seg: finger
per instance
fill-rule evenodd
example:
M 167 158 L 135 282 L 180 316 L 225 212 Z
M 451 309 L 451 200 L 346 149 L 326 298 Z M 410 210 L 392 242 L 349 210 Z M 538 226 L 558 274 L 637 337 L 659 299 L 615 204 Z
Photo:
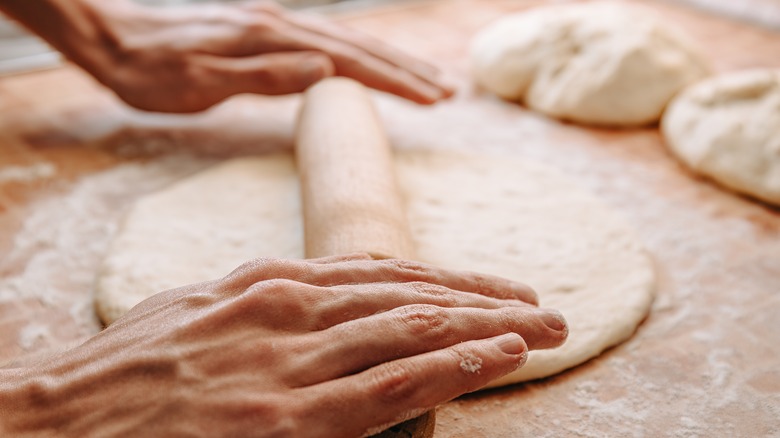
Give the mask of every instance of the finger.
M 266 5 L 244 6 L 235 11 L 247 10 L 254 13 L 241 15 L 230 15 L 233 26 L 217 28 L 207 43 L 207 53 L 225 56 L 248 56 L 278 52 L 301 51 L 319 51 L 327 54 L 334 61 L 336 74 L 353 78 L 370 87 L 397 95 L 422 104 L 430 104 L 453 94 L 453 88 L 442 83 L 432 69 L 424 63 L 399 54 L 382 44 L 373 43 L 365 37 L 357 37 L 356 32 L 345 31 L 334 25 L 316 24 L 320 20 L 303 18 L 271 9 Z M 353 35 L 358 40 L 352 41 Z
M 314 16 L 301 13 L 295 13 L 287 12 L 274 3 L 258 2 L 252 2 L 243 4 L 239 4 L 239 8 L 246 11 L 263 14 L 269 14 L 279 18 L 303 31 L 315 34 L 319 36 L 357 47 L 365 52 L 390 64 L 409 71 L 426 81 L 441 88 L 447 88 L 450 92 L 453 91 L 440 81 L 440 71 L 434 66 L 424 61 L 404 53 L 381 41 L 360 32 L 355 31 L 345 26 Z
M 408 71 L 391 65 L 379 59 L 349 50 L 331 52 L 336 68 L 336 74 L 354 79 L 371 88 L 393 94 L 420 104 L 432 104 L 451 95 L 451 91 L 445 90 L 422 79 Z
M 221 90 L 230 95 L 244 93 L 252 93 L 272 95 L 279 95 L 300 92 L 321 79 L 333 75 L 334 67 L 327 55 L 321 53 L 308 51 L 309 52 L 281 52 L 256 56 L 240 57 L 220 57 L 202 54 L 199 58 L 200 64 L 208 68 L 209 90 Z
M 289 36 L 300 44 L 310 44 L 314 47 L 327 53 L 333 58 L 337 68 L 337 74 L 353 78 L 373 88 L 392 93 L 419 103 L 427 104 L 450 96 L 454 93 L 454 89 L 442 81 L 438 70 L 429 64 L 403 54 L 387 45 L 339 25 L 303 15 L 288 14 L 284 19 L 298 31 L 289 30 Z
M 332 60 L 335 66 L 335 74 L 352 78 L 361 82 L 367 86 L 394 94 L 422 104 L 429 104 L 447 96 L 452 92 L 425 80 L 405 69 L 397 67 L 351 44 L 323 36 L 313 32 L 303 30 L 289 23 L 276 23 L 277 28 L 270 31 L 242 33 L 242 38 L 234 37 L 224 43 L 226 47 L 243 47 L 245 52 L 248 47 L 256 53 L 263 53 L 283 51 L 315 51 L 326 53 Z
M 436 67 L 424 61 L 406 54 L 383 42 L 344 26 L 312 16 L 303 14 L 290 14 L 286 20 L 303 30 L 315 33 L 319 35 L 353 45 L 370 54 L 392 65 L 409 71 L 432 84 L 444 87 L 439 82 L 440 72 Z
M 297 358 L 296 363 L 288 368 L 290 383 L 296 386 L 305 386 L 357 373 L 382 363 L 445 348 L 474 339 L 483 339 L 509 333 L 519 334 L 524 340 L 529 350 L 549 348 L 561 345 L 567 337 L 567 327 L 564 319 L 558 311 L 529 307 L 506 307 L 498 309 L 466 308 L 446 308 L 429 305 L 411 305 L 380 314 L 343 323 L 324 331 L 312 334 L 307 341 L 307 353 Z
M 274 3 L 264 2 L 237 3 L 238 8 L 248 12 L 267 14 L 281 18 L 287 22 L 296 26 L 300 29 L 306 30 L 330 38 L 354 45 L 397 66 L 409 69 L 421 77 L 437 77 L 440 71 L 431 64 L 406 54 L 368 35 L 353 30 L 347 27 L 319 17 L 302 13 L 297 13 L 286 11 Z
M 241 292 L 255 283 L 272 278 L 284 278 L 318 286 L 327 286 L 353 284 L 400 282 L 424 282 L 444 286 L 450 289 L 478 294 L 501 299 L 520 300 L 534 305 L 538 305 L 538 298 L 534 290 L 525 284 L 491 275 L 462 271 L 447 270 L 418 262 L 399 259 L 371 260 L 353 260 L 323 264 L 309 262 L 304 260 L 259 258 L 248 262 L 236 269 L 222 280 L 230 290 Z
M 355 284 L 379 282 L 424 282 L 444 286 L 450 289 L 478 294 L 495 298 L 520 300 L 535 305 L 539 304 L 536 292 L 525 284 L 496 276 L 466 271 L 449 270 L 418 262 L 400 259 L 386 259 L 375 261 L 364 261 L 358 260 L 324 266 L 312 273 L 312 277 L 306 280 L 312 284 Z
M 312 286 L 307 292 L 313 296 L 302 299 L 318 300 L 319 304 L 317 309 L 316 326 L 310 328 L 314 330 L 323 330 L 350 321 L 367 317 L 402 307 L 417 304 L 431 305 L 440 308 L 453 308 L 457 307 L 468 308 L 495 309 L 511 306 L 535 309 L 532 305 L 520 300 L 511 300 L 499 299 L 478 294 L 453 290 L 444 286 L 423 282 L 408 282 L 406 283 L 378 283 L 334 286 L 325 288 Z
M 482 387 L 491 381 L 512 372 L 525 362 L 527 355 L 525 344 L 519 335 L 509 333 L 499 337 L 462 343 L 449 348 L 383 364 L 358 374 L 300 389 L 301 395 L 312 399 L 312 411 L 307 413 L 313 424 L 327 424 L 333 436 L 359 436 L 378 432 L 390 426 L 418 415 L 436 405 Z M 350 421 L 345 421 L 342 415 L 333 415 L 332 412 L 351 412 Z
M 445 287 L 422 282 L 361 284 L 330 287 L 315 286 L 293 280 L 276 278 L 255 283 L 242 292 L 235 292 L 229 304 L 214 312 L 210 319 L 215 320 L 214 324 L 238 324 L 247 323 L 290 332 L 305 333 L 324 330 L 346 322 L 375 315 L 382 312 L 417 304 L 426 304 L 438 309 L 448 307 L 494 309 L 510 306 L 537 309 L 521 300 L 504 300 L 449 289 Z

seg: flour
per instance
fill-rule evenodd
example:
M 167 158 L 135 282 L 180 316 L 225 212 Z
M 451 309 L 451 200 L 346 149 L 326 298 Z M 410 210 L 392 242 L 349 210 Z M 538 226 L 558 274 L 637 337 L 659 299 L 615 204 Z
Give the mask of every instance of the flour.
M 56 168 L 50 163 L 41 162 L 28 166 L 3 166 L 0 170 L 0 184 L 11 182 L 32 182 L 38 180 L 50 178 L 56 174 Z
M 4 274 L 0 281 L 0 309 L 14 309 L 18 302 L 32 302 L 16 320 L 20 323 L 9 327 L 16 332 L 17 346 L 22 352 L 34 352 L 51 348 L 61 348 L 75 339 L 95 333 L 100 327 L 92 308 L 92 290 L 94 276 L 124 210 L 137 195 L 160 187 L 207 164 L 207 161 L 178 156 L 171 156 L 147 163 L 132 163 L 120 165 L 112 169 L 87 176 L 51 196 L 30 204 L 26 219 L 14 237 L 12 248 L 7 254 L 0 254 L 0 271 Z M 54 175 L 56 171 L 53 165 L 45 164 L 5 167 L 0 173 L 0 180 L 29 182 Z M 46 328 L 53 320 L 60 321 L 58 330 L 52 331 Z
M 51 337 L 51 334 L 48 327 L 36 324 L 27 324 L 18 335 L 18 342 L 21 347 L 26 350 L 30 350 L 42 342 Z
M 461 360 L 459 364 L 460 368 L 465 372 L 470 374 L 479 373 L 482 366 L 482 359 L 479 357 L 469 353 L 464 353 Z

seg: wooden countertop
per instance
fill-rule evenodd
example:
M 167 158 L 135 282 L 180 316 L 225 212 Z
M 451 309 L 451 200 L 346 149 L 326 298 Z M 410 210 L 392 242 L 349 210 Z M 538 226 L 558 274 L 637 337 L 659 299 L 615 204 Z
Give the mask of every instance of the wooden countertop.
M 591 129 L 560 123 L 493 98 L 473 88 L 468 81 L 466 55 L 469 38 L 480 27 L 503 13 L 537 5 L 540 1 L 452 0 L 395 6 L 341 16 L 343 22 L 427 58 L 437 60 L 460 82 L 459 95 L 451 101 L 425 109 L 388 97 L 380 98 L 380 110 L 395 146 L 403 148 L 427 147 L 527 157 L 561 169 L 624 215 L 633 224 L 656 261 L 661 282 L 652 313 L 630 341 L 577 368 L 546 380 L 464 396 L 439 408 L 437 437 L 780 436 L 780 285 L 780 211 L 729 192 L 684 170 L 667 152 L 656 128 L 625 130 Z M 15 363 L 70 346 L 101 329 L 92 311 L 92 281 L 124 210 L 139 196 L 216 161 L 231 156 L 290 148 L 297 97 L 270 98 L 244 95 L 203 114 L 188 116 L 146 114 L 130 110 L 77 69 L 69 67 L 0 79 L 0 363 Z M 699 42 L 718 71 L 755 67 L 780 67 L 780 33 L 665 3 L 638 2 L 650 5 L 684 28 Z

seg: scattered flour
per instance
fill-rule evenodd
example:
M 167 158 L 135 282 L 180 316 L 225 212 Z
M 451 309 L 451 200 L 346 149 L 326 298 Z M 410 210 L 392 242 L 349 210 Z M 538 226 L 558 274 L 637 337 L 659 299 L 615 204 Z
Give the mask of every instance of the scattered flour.
M 27 324 L 20 332 L 18 336 L 18 342 L 21 347 L 26 350 L 31 350 L 38 344 L 43 341 L 52 336 L 47 326 L 36 324 Z
M 206 166 L 212 161 L 182 156 L 170 156 L 143 163 L 139 162 L 123 164 L 111 169 L 86 176 L 57 194 L 31 204 L 25 222 L 15 236 L 11 250 L 0 256 L 0 309 L 12 309 L 17 315 L 9 329 L 16 332 L 17 346 L 20 352 L 34 353 L 49 348 L 59 348 L 71 342 L 76 337 L 89 335 L 99 330 L 100 326 L 94 314 L 92 292 L 94 277 L 123 212 L 137 196 L 156 189 Z M 29 181 L 54 175 L 56 169 L 50 163 L 24 167 L 5 167 L 0 173 L 0 181 Z M 55 320 L 59 330 L 48 330 Z M 1 362 L 12 358 L 0 358 Z
M 28 166 L 20 166 L 16 165 L 12 166 L 3 166 L 0 170 L 0 184 L 11 182 L 31 182 L 52 177 L 56 174 L 56 169 L 54 165 L 50 163 L 41 162 Z

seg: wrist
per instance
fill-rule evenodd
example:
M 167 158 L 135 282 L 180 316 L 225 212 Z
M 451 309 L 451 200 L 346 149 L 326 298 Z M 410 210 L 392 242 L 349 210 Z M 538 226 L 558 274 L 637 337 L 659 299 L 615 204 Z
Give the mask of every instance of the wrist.
M 87 429 L 83 426 L 89 415 L 100 411 L 100 405 L 109 406 L 108 400 L 102 399 L 95 403 L 95 394 L 99 394 L 99 388 L 89 384 L 88 380 L 78 373 L 73 364 L 67 361 L 59 363 L 49 360 L 33 367 L 0 370 L 0 436 L 10 436 L 22 438 L 84 436 Z

